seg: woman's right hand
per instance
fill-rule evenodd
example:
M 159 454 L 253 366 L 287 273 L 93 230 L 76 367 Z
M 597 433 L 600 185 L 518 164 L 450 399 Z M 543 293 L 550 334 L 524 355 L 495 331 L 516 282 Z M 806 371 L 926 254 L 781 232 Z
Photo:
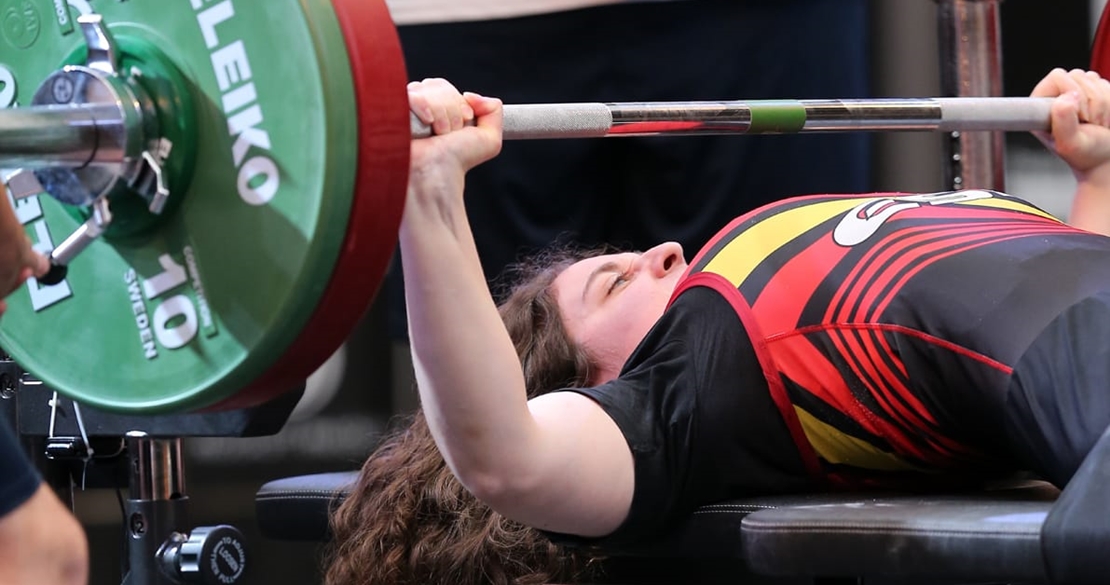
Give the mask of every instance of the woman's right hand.
M 502 138 L 502 105 L 500 100 L 471 93 L 461 93 L 445 79 L 434 78 L 408 84 L 408 91 L 411 109 L 421 121 L 432 128 L 433 137 L 412 140 L 409 185 L 409 197 L 450 194 L 461 196 L 465 172 L 500 153 Z

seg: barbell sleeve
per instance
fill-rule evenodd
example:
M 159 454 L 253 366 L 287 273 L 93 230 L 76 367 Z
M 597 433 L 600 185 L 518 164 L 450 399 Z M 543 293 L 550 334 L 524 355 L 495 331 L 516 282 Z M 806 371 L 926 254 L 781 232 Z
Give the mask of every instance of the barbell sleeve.
M 111 126 L 113 131 L 118 131 L 120 116 L 119 107 L 113 104 L 99 105 L 59 106 L 36 106 L 6 109 L 0 109 L 0 168 L 82 167 L 96 157 L 100 134 Z
M 822 100 L 770 100 L 679 102 L 510 104 L 504 105 L 504 136 L 505 140 L 669 135 L 758 134 L 782 134 L 812 132 L 889 131 L 1045 131 L 1049 129 L 1052 98 L 1006 97 L 957 97 L 950 98 Z M 414 138 L 430 136 L 430 128 L 412 114 L 411 125 Z

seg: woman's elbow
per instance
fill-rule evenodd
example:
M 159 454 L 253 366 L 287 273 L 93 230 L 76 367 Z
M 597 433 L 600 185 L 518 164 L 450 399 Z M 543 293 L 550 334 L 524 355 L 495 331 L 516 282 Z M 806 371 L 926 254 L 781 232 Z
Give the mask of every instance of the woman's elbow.
M 454 470 L 455 475 L 462 486 L 476 498 L 488 504 L 494 501 L 501 501 L 509 492 L 513 491 L 512 482 L 505 471 L 475 468 L 459 468 Z
M 528 480 L 529 474 L 523 470 L 506 466 L 490 467 L 468 466 L 451 466 L 456 478 L 464 488 L 476 498 L 492 508 L 501 510 L 507 504 L 529 499 L 528 495 L 534 491 L 537 482 Z

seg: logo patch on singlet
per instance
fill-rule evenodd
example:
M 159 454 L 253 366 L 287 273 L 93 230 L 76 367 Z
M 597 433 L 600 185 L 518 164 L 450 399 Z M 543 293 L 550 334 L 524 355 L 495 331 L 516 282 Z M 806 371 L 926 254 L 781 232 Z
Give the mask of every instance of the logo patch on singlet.
M 833 239 L 838 245 L 849 247 L 857 245 L 865 241 L 873 235 L 893 216 L 902 211 L 928 205 L 944 205 L 993 198 L 992 192 L 978 190 L 947 192 L 899 197 L 887 197 L 866 200 L 852 209 L 843 217 L 834 230 Z

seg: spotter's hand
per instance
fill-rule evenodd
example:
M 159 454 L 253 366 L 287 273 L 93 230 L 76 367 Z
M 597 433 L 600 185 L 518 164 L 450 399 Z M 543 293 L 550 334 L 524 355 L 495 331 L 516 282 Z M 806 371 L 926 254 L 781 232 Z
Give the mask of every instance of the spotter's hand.
M 7 200 L 0 203 L 0 311 L 5 307 L 2 300 L 18 288 L 31 276 L 42 277 L 50 268 L 48 259 L 33 249 L 31 242 L 15 215 L 14 210 Z M 1 188 L 0 195 L 6 195 Z

